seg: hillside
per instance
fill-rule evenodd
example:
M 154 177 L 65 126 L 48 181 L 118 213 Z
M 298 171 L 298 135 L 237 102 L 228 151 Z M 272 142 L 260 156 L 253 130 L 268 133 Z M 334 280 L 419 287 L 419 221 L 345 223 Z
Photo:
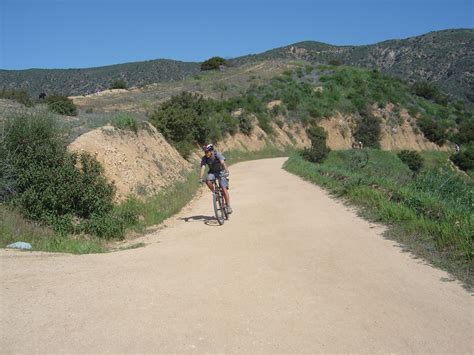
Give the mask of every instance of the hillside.
M 113 82 L 118 79 L 124 80 L 129 87 L 138 86 L 159 82 L 181 80 L 188 76 L 199 72 L 199 63 L 159 59 L 147 61 L 127 63 L 94 68 L 74 69 L 40 69 L 16 70 L 0 70 L 0 89 L 25 89 L 32 95 L 36 97 L 42 92 L 51 93 L 55 92 L 70 95 L 90 94 L 110 88 Z
M 243 56 L 230 60 L 233 65 L 239 66 L 245 63 L 253 63 L 265 60 L 304 60 L 314 63 L 327 63 L 331 60 L 337 60 L 345 64 L 379 69 L 384 73 L 397 76 L 410 82 L 419 81 L 431 81 L 436 83 L 445 91 L 455 96 L 474 103 L 474 98 L 471 93 L 472 79 L 474 72 L 474 29 L 457 29 L 432 32 L 424 35 L 403 39 L 389 40 L 371 45 L 357 46 L 338 46 L 312 41 L 301 42 L 270 50 L 260 54 Z M 151 61 L 120 64 L 103 67 L 79 69 L 35 69 L 14 71 L 10 70 L 0 70 L 0 89 L 26 89 L 31 95 L 36 96 L 41 92 L 59 92 L 69 95 L 80 95 L 93 93 L 109 88 L 114 80 L 122 79 L 131 87 L 179 80 L 199 73 L 199 63 L 177 61 L 160 59 Z
M 280 58 L 305 60 L 315 63 L 325 63 L 331 60 L 336 60 L 346 65 L 350 65 L 369 68 L 376 68 L 387 74 L 399 77 L 410 82 L 427 81 L 436 83 L 445 91 L 455 96 L 474 103 L 474 96 L 472 92 L 474 69 L 474 29 L 454 29 L 448 30 L 431 32 L 423 35 L 399 40 L 390 40 L 371 45 L 359 46 L 335 46 L 313 41 L 302 42 L 271 50 L 260 54 L 247 56 L 235 59 L 236 63 Z

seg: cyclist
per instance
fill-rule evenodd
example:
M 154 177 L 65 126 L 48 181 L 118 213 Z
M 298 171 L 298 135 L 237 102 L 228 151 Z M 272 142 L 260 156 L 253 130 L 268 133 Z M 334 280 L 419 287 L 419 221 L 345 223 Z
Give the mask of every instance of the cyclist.
M 208 144 L 202 148 L 205 154 L 201 160 L 200 182 L 205 182 L 211 191 L 213 192 L 214 186 L 212 180 L 219 178 L 223 193 L 226 204 L 227 213 L 232 213 L 232 209 L 230 205 L 230 199 L 228 189 L 228 181 L 226 177 L 229 173 L 228 169 L 225 163 L 225 157 L 220 153 L 214 150 L 213 144 Z M 209 167 L 209 171 L 206 179 L 203 179 L 203 177 L 205 170 L 207 164 Z

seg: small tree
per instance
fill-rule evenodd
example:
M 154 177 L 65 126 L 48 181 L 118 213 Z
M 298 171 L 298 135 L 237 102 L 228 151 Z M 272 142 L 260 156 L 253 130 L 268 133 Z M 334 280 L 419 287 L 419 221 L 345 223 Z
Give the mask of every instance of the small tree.
M 363 142 L 364 146 L 378 149 L 380 146 L 379 141 L 381 130 L 380 125 L 380 121 L 375 117 L 369 115 L 363 116 L 358 124 L 354 134 L 355 140 Z
M 125 81 L 122 79 L 116 79 L 112 84 L 110 88 L 113 89 L 127 89 L 127 85 Z
M 219 69 L 221 65 L 222 66 L 227 66 L 228 64 L 226 60 L 224 58 L 215 56 L 217 57 L 213 57 L 205 61 L 201 64 L 201 70 L 210 70 Z
M 316 125 L 312 125 L 306 131 L 306 132 L 311 142 L 311 147 L 303 150 L 302 154 L 303 158 L 311 162 L 318 163 L 323 162 L 329 153 L 331 149 L 326 145 L 327 133 L 323 128 Z

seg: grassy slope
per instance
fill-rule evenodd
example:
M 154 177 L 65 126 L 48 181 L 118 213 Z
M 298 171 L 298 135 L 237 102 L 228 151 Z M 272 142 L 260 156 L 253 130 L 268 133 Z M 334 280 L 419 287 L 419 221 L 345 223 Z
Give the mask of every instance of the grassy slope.
M 439 170 L 439 163 L 446 165 L 443 154 L 428 153 L 426 167 L 417 177 L 413 177 L 408 169 L 393 152 L 367 150 L 368 160 L 367 165 L 364 151 L 333 151 L 323 164 L 312 164 L 295 155 L 285 164 L 285 169 L 327 189 L 336 196 L 341 197 L 360 207 L 361 214 L 373 220 L 387 224 L 391 227 L 386 236 L 399 241 L 414 253 L 451 272 L 468 285 L 474 285 L 474 247 L 473 243 L 474 227 L 474 182 L 469 179 L 464 180 L 451 170 Z
M 355 46 L 334 46 L 312 41 L 301 42 L 270 50 L 260 54 L 236 58 L 235 62 L 242 63 L 279 58 L 292 59 L 302 59 L 315 63 L 326 63 L 333 58 L 345 64 L 367 68 L 377 68 L 386 74 L 395 76 L 411 82 L 418 81 L 427 81 L 434 82 L 449 94 L 474 104 L 474 97 L 471 92 L 468 76 L 466 74 L 474 63 L 474 29 L 457 29 L 431 32 L 423 35 L 399 40 L 389 40 L 371 45 Z M 295 48 L 304 50 L 299 52 Z

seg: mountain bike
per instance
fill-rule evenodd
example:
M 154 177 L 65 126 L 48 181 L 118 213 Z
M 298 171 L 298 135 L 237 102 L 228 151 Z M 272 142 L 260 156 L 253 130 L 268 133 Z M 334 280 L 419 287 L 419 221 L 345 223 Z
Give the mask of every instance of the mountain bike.
M 213 204 L 215 215 L 219 225 L 223 225 L 225 220 L 229 218 L 227 211 L 227 207 L 225 202 L 223 193 L 222 188 L 220 182 L 221 178 L 227 178 L 227 174 L 223 173 L 219 178 L 211 180 L 214 186 L 213 199 Z

